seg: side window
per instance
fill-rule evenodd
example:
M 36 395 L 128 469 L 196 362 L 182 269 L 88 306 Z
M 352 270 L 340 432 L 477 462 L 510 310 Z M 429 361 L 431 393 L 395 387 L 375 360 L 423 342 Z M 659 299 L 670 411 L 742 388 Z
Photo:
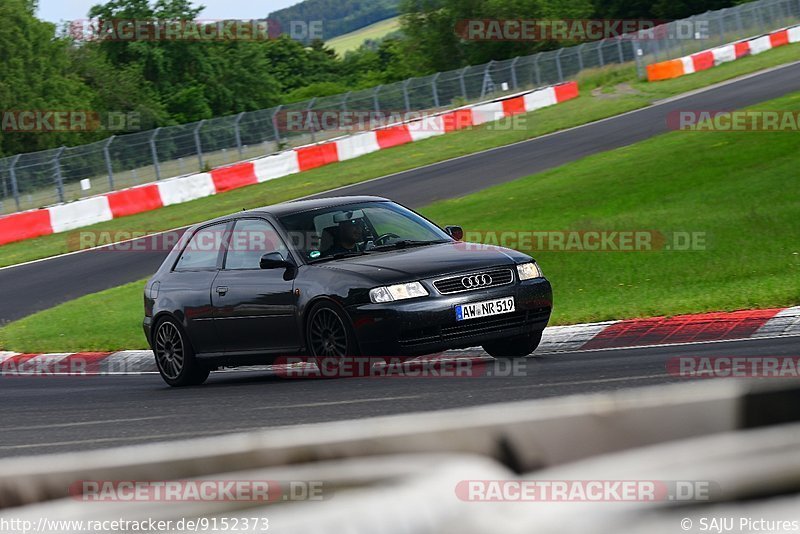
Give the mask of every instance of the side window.
M 223 223 L 199 230 L 191 239 L 181 255 L 175 267 L 175 271 L 215 270 L 217 267 L 217 262 L 220 251 L 225 241 L 225 231 L 227 224 Z
M 279 252 L 284 258 L 288 258 L 288 251 L 282 240 L 271 224 L 261 219 L 245 219 L 237 221 L 233 232 L 225 264 L 225 270 L 241 270 L 260 269 L 260 260 L 266 253 Z

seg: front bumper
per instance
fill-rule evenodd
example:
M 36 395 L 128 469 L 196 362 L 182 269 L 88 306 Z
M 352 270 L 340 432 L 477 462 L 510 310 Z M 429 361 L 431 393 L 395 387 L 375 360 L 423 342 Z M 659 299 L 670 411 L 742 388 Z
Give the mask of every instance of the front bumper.
M 431 296 L 389 303 L 356 305 L 348 308 L 362 354 L 366 356 L 415 356 L 447 350 L 476 346 L 492 340 L 541 332 L 549 322 L 552 306 L 552 287 L 544 277 L 522 282 L 517 281 L 513 284 L 449 295 L 443 295 L 431 290 Z M 455 305 L 495 299 L 509 296 L 515 296 L 515 312 L 464 321 L 455 321 Z

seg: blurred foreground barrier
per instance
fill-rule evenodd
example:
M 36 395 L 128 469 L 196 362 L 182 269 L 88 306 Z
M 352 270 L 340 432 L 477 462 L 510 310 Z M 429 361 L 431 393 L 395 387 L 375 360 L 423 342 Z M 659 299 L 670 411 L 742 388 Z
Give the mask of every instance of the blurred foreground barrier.
M 795 424 L 693 438 L 595 457 L 561 466 L 519 475 L 487 457 L 452 454 L 425 454 L 369 457 L 244 471 L 215 475 L 216 480 L 324 481 L 319 499 L 299 499 L 288 504 L 279 499 L 268 503 L 216 502 L 83 502 L 69 498 L 2 511 L 0 518 L 36 525 L 45 517 L 50 524 L 61 522 L 63 534 L 79 533 L 75 522 L 96 521 L 171 521 L 171 532 L 194 531 L 185 521 L 203 520 L 209 525 L 259 520 L 269 525 L 269 530 L 283 534 L 342 533 L 360 534 L 429 533 L 488 534 L 570 533 L 593 534 L 699 532 L 703 520 L 728 517 L 739 527 L 742 520 L 751 521 L 749 528 L 738 528 L 732 532 L 759 531 L 753 521 L 778 522 L 796 520 L 800 482 L 800 425 Z M 668 489 L 651 500 L 570 498 L 558 500 L 539 498 L 516 499 L 515 493 L 489 502 L 477 500 L 462 488 L 471 483 L 555 484 L 589 482 L 654 484 Z M 766 532 L 793 532 L 780 527 Z M 698 489 L 709 487 L 709 492 L 700 494 Z
M 171 480 L 247 470 L 384 455 L 423 453 L 473 454 L 492 459 L 514 472 L 523 473 L 611 452 L 698 436 L 800 420 L 796 407 L 800 404 L 800 385 L 787 378 L 770 383 L 723 380 L 586 395 L 370 419 L 290 427 L 216 437 L 67 454 L 0 460 L 0 509 L 66 497 L 70 485 L 80 480 Z
M 510 534 L 561 532 L 602 533 L 674 533 L 684 531 L 716 530 L 702 527 L 701 518 L 730 518 L 736 523 L 732 532 L 798 532 L 793 528 L 741 527 L 740 519 L 779 521 L 797 521 L 800 501 L 800 424 L 790 424 L 755 430 L 732 432 L 657 445 L 593 458 L 527 474 L 525 479 L 554 480 L 667 481 L 683 488 L 675 492 L 668 491 L 649 502 L 620 501 L 614 502 L 479 503 L 487 508 L 471 516 L 469 524 L 462 524 L 464 533 L 495 532 Z

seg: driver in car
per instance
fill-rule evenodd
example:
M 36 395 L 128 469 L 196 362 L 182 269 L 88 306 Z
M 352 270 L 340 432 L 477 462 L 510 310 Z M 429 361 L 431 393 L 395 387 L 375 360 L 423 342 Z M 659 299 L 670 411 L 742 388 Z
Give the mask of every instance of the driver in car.
M 364 242 L 365 231 L 364 227 L 363 212 L 357 211 L 341 213 L 335 215 L 334 220 L 338 225 L 334 245 L 326 252 L 331 255 L 359 252 L 362 252 L 366 246 Z

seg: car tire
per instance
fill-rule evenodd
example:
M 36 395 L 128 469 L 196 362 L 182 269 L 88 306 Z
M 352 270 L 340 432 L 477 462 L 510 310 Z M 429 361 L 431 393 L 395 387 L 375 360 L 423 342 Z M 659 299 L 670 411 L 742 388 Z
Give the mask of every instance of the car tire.
M 171 318 L 165 318 L 157 323 L 153 331 L 152 345 L 158 369 L 162 378 L 169 386 L 176 387 L 190 386 L 203 384 L 207 380 L 211 369 L 203 365 L 196 359 L 194 351 L 185 333 L 179 323 Z
M 527 356 L 534 352 L 541 342 L 542 333 L 538 332 L 522 336 L 497 340 L 489 342 L 483 345 L 483 349 L 491 356 L 495 358 L 522 358 Z
M 325 365 L 326 372 L 321 373 L 323 377 L 349 376 L 359 376 L 367 373 L 369 369 L 363 369 L 360 373 L 356 372 L 362 366 L 355 366 L 346 369 L 344 365 L 349 361 L 359 357 L 360 353 L 357 342 L 355 332 L 346 313 L 333 303 L 322 301 L 312 306 L 307 316 L 305 332 L 306 336 L 306 345 L 308 354 L 321 371 Z M 331 359 L 338 360 L 338 374 L 331 365 Z

